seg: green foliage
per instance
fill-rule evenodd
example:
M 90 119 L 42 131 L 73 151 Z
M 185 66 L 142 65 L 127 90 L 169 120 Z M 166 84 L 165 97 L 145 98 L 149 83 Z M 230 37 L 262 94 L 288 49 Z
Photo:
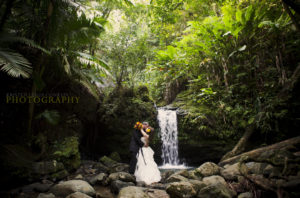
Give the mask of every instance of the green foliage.
M 54 150 L 53 154 L 55 158 L 56 159 L 64 164 L 67 170 L 73 170 L 79 167 L 80 163 L 80 156 L 78 148 L 79 145 L 78 138 L 73 136 L 71 137 L 67 137 L 62 141 L 58 141 L 54 143 Z
M 39 119 L 40 119 L 44 118 L 48 123 L 53 125 L 57 125 L 60 119 L 60 116 L 58 111 L 52 110 L 47 110 L 46 108 L 46 110 L 39 114 L 34 118 Z
M 191 0 L 172 10 L 170 1 L 153 1 L 152 15 L 154 23 L 150 25 L 153 31 L 164 41 L 160 43 L 160 50 L 156 50 L 156 55 L 147 68 L 150 74 L 148 79 L 150 93 L 154 100 L 163 101 L 163 95 L 167 89 L 166 85 L 180 78 L 188 79 L 188 90 L 177 96 L 174 105 L 184 109 L 189 113 L 185 116 L 186 130 L 195 130 L 206 136 L 213 136 L 221 138 L 238 138 L 249 125 L 255 124 L 258 130 L 264 133 L 282 134 L 280 127 L 281 120 L 288 116 L 288 101 L 290 96 L 283 98 L 279 96 L 279 91 L 285 86 L 289 76 L 293 73 L 299 59 L 295 60 L 289 59 L 291 52 L 295 57 L 299 52 L 299 44 L 296 39 L 299 33 L 295 32 L 289 17 L 282 9 L 281 4 L 275 1 L 220 1 L 210 5 L 208 1 L 195 1 Z M 183 29 L 172 28 L 172 37 L 162 32 L 175 24 Z M 206 11 L 201 13 L 196 9 L 192 9 L 196 6 L 205 7 Z M 164 6 L 171 12 L 163 13 L 164 8 L 159 6 Z M 183 10 L 189 10 L 189 16 L 185 15 Z M 158 17 L 165 17 L 165 20 L 158 21 Z M 289 68 L 288 64 L 294 65 Z

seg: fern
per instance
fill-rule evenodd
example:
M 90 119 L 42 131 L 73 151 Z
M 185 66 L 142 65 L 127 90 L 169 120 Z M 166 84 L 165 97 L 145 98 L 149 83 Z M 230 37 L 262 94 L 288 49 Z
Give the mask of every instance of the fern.
M 29 78 L 32 73 L 32 70 L 31 63 L 22 55 L 9 49 L 1 48 L 0 49 L 0 63 L 1 67 L 0 69 L 5 72 L 9 75 L 13 77 L 18 77 L 22 76 L 24 78 Z

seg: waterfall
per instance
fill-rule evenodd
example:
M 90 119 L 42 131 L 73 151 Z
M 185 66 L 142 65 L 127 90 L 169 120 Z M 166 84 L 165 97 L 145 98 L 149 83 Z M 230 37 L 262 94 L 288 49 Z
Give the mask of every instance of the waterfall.
M 178 148 L 178 140 L 177 119 L 177 115 L 175 110 L 171 110 L 160 108 L 158 110 L 158 114 L 157 118 L 159 123 L 160 131 L 160 135 L 162 142 L 162 151 L 163 167 L 179 167 L 183 165 L 179 165 Z

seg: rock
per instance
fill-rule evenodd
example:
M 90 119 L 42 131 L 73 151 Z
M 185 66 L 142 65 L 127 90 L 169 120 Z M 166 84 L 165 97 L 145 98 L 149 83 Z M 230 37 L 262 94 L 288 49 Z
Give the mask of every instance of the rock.
M 76 192 L 74 193 L 73 193 L 67 196 L 66 198 L 92 198 L 92 197 L 80 192 Z
M 188 182 L 173 182 L 168 185 L 166 189 L 167 193 L 170 194 L 171 197 L 178 198 L 190 198 L 195 196 L 196 194 L 196 193 L 195 189 L 194 189 L 192 184 Z
M 215 175 L 213 176 L 211 176 L 203 178 L 203 180 L 204 184 L 208 186 L 209 185 L 221 184 L 226 186 L 227 184 L 223 177 Z
M 207 186 L 206 185 L 204 182 L 197 180 L 189 180 L 189 182 L 190 182 L 197 193 L 203 188 Z
M 176 172 L 174 171 L 169 170 L 169 171 L 162 172 L 161 175 L 161 182 L 165 183 L 167 178 L 168 178 L 173 174 Z
M 195 170 L 191 170 L 187 172 L 189 173 L 189 174 L 187 178 L 189 179 L 193 179 L 200 180 L 203 178 L 199 175 L 197 175 Z
M 217 183 L 219 184 L 215 184 L 207 186 L 201 189 L 197 195 L 197 198 L 232 198 L 232 195 L 230 191 L 226 186 L 221 184 L 222 183 Z
M 170 198 L 170 197 L 165 190 L 149 189 L 150 190 L 146 190 L 146 194 L 151 198 Z
M 112 152 L 109 156 L 109 158 L 117 162 L 121 162 L 121 158 L 118 152 Z
M 109 172 L 111 173 L 118 172 L 128 172 L 129 170 L 129 166 L 128 164 L 120 163 L 116 163 L 118 164 L 111 165 L 113 166 L 109 168 Z
M 81 192 L 90 196 L 95 196 L 95 191 L 93 187 L 88 183 L 86 181 L 80 180 L 68 180 L 70 181 L 61 182 L 58 184 L 57 184 L 50 189 L 50 192 L 54 194 L 56 196 L 61 196 L 63 197 L 75 192 Z
M 115 195 L 111 192 L 109 187 L 97 186 L 95 186 L 96 196 L 96 198 L 115 198 Z
M 146 185 L 146 183 L 142 181 L 138 181 L 137 183 L 136 181 L 136 186 L 141 187 L 145 187 Z
M 80 174 L 77 175 L 73 178 L 76 179 L 82 180 L 83 178 L 84 177 Z
M 282 174 L 281 173 L 280 169 L 271 165 L 272 164 L 268 164 L 263 170 L 263 174 L 264 176 L 272 178 L 277 177 L 281 177 Z
M 214 163 L 212 162 L 206 162 L 196 169 L 195 170 L 195 174 L 200 176 L 205 177 L 213 175 L 218 175 L 220 171 L 220 167 Z
M 64 169 L 65 170 L 62 170 L 58 172 L 54 173 L 50 175 L 50 178 L 54 181 L 60 180 L 68 176 L 69 175 L 68 171 Z
M 249 163 L 246 163 L 247 168 L 248 167 L 250 175 L 251 174 L 257 174 L 262 175 L 264 170 L 268 165 L 267 163 L 251 162 L 247 162 Z
M 22 192 L 32 192 L 34 191 L 39 192 L 43 193 L 41 192 L 47 192 L 53 184 L 52 182 L 46 183 L 39 183 L 38 182 L 22 187 L 21 190 L 22 188 Z
M 102 156 L 104 157 L 100 158 L 100 160 L 98 160 L 106 166 L 110 167 L 117 163 L 117 162 L 113 160 L 106 156 Z
M 249 189 L 246 187 L 250 187 L 244 184 L 246 183 L 231 182 L 230 184 L 230 188 L 237 193 L 242 193 L 246 191 L 247 190 Z
M 122 188 L 118 195 L 118 198 L 151 198 L 141 189 L 143 188 L 133 186 L 129 186 L 129 187 Z
M 120 180 L 126 182 L 135 182 L 135 178 L 130 174 L 125 172 L 119 172 L 115 173 L 111 173 L 108 178 L 108 181 L 109 183 L 115 180 Z
M 40 193 L 37 198 L 55 198 L 55 195 L 51 193 Z
M 33 167 L 32 167 L 34 175 L 35 174 L 46 175 L 57 172 L 64 169 L 64 165 L 60 162 L 58 162 L 55 160 L 51 161 L 34 162 Z
M 91 185 L 99 184 L 102 185 L 106 185 L 107 183 L 106 184 L 107 174 L 105 173 L 101 173 L 97 175 L 92 177 L 88 180 Z
M 188 181 L 188 179 L 180 175 L 174 174 L 170 176 L 166 181 L 166 183 L 179 182 L 184 181 Z
M 227 166 L 226 167 L 226 168 L 221 170 L 220 172 L 223 177 L 227 180 L 237 180 L 237 178 L 240 174 L 241 176 L 240 170 L 241 168 L 241 171 L 247 171 L 248 168 L 247 167 L 245 164 L 235 163 L 235 164 Z
M 110 186 L 111 192 L 115 193 L 115 194 L 119 193 L 119 192 L 122 188 L 130 186 L 133 186 L 136 185 L 132 182 L 125 182 L 118 180 L 114 180 L 116 181 L 112 181 Z
M 189 172 L 186 170 L 181 170 L 176 172 L 172 175 L 180 175 L 187 178 L 189 177 Z
M 150 188 L 155 189 L 160 189 L 165 190 L 166 188 L 166 184 L 158 183 L 154 183 L 147 186 Z
M 108 173 L 109 172 L 109 168 L 103 164 L 99 162 L 97 164 L 96 162 L 93 166 L 94 169 L 98 169 L 96 170 L 100 173 L 104 172 L 102 173 Z
M 253 194 L 250 192 L 245 192 L 240 194 L 239 193 L 238 198 L 253 198 Z

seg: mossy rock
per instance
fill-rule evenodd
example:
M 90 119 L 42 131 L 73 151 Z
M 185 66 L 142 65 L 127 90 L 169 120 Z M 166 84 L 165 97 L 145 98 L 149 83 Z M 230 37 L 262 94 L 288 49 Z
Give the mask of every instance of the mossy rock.
M 104 156 L 102 157 L 98 160 L 106 166 L 110 167 L 117 163 L 115 160 L 113 160 L 110 158 L 106 156 Z
M 58 172 L 51 174 L 50 177 L 53 181 L 60 180 L 68 176 L 69 175 L 68 171 L 64 169 L 65 170 L 62 170 Z
M 117 162 L 121 162 L 121 158 L 118 152 L 112 152 L 109 156 L 109 158 Z

